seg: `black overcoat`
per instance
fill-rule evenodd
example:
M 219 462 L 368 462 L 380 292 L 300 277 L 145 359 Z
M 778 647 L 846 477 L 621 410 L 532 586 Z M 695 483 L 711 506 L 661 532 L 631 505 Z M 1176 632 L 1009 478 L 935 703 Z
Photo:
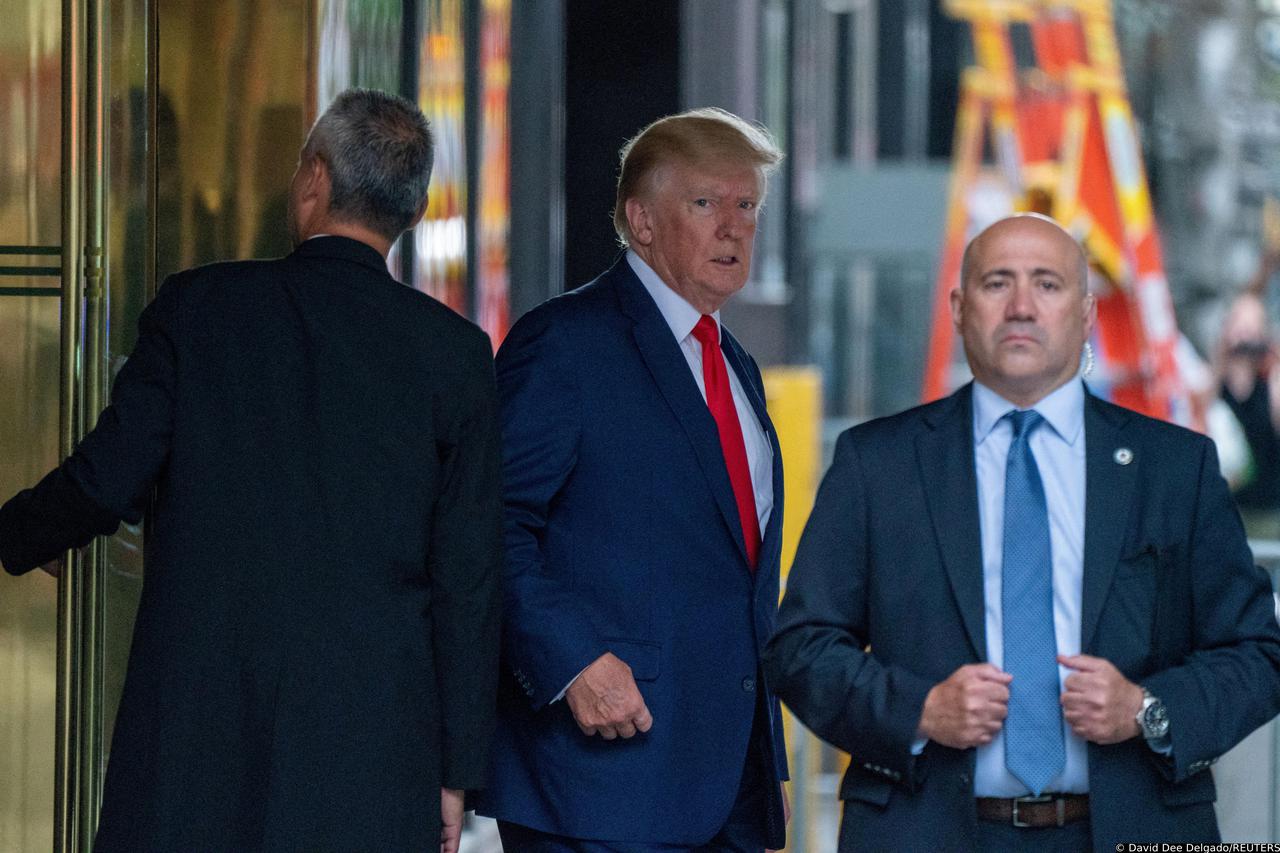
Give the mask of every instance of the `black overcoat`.
M 500 471 L 491 347 L 483 332 L 433 300 L 391 279 L 378 252 L 352 239 L 320 236 L 281 260 L 215 264 L 172 276 L 141 318 L 139 342 L 115 382 L 111 405 L 74 454 L 50 475 L 0 508 L 0 562 L 17 574 L 140 516 L 155 486 L 143 590 L 108 768 L 96 851 L 295 850 L 428 850 L 438 846 L 441 787 L 479 787 L 483 778 L 494 703 L 500 589 Z

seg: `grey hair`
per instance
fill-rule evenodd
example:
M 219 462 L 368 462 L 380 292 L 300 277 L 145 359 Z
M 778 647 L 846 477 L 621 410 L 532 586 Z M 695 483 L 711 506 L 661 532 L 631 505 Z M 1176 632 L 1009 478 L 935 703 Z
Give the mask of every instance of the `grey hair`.
M 371 89 L 353 88 L 341 92 L 313 125 L 301 153 L 304 160 L 318 156 L 325 162 L 331 179 L 330 211 L 337 219 L 356 222 L 393 241 L 411 226 L 425 205 L 434 157 L 434 139 L 427 119 L 417 107 L 402 97 Z

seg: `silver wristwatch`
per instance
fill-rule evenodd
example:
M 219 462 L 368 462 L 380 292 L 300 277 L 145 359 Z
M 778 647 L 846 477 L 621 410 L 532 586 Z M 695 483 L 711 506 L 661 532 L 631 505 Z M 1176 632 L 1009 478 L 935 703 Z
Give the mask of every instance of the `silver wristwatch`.
M 1169 730 L 1169 719 L 1167 709 L 1161 701 L 1144 688 L 1142 705 L 1136 716 L 1136 720 L 1141 730 L 1143 737 L 1148 741 L 1155 741 L 1167 737 Z

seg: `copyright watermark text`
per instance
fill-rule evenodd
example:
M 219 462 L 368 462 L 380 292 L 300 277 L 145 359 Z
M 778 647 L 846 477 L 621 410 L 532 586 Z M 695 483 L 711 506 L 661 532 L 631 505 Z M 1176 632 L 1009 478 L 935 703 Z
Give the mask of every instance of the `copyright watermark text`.
M 1119 843 L 1114 846 L 1117 853 L 1280 853 L 1280 843 L 1263 842 L 1255 843 L 1156 843 Z

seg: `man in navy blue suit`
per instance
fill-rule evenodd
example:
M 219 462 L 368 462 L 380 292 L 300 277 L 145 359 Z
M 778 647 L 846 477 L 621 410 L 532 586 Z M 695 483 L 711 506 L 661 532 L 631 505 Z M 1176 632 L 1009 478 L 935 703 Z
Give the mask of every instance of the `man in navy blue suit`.
M 782 512 L 782 463 L 757 365 L 719 322 L 719 309 L 748 279 L 754 235 L 768 175 L 782 157 L 765 131 L 721 110 L 703 109 L 657 120 L 624 147 L 613 221 L 628 251 L 601 277 L 530 312 L 511 331 L 497 358 L 504 450 L 506 576 L 503 680 L 493 762 L 479 812 L 496 817 L 507 850 L 761 850 L 784 845 L 786 761 L 778 705 L 758 667 L 776 612 Z
M 895 849 L 1104 851 L 1128 842 L 1205 842 L 1218 839 L 1210 764 L 1280 709 L 1280 641 L 1269 580 L 1255 565 L 1208 438 L 1097 400 L 1078 377 L 1082 351 L 1096 315 L 1084 255 L 1071 236 L 1048 218 L 1025 214 L 996 222 L 969 245 L 951 307 L 975 381 L 949 398 L 856 427 L 841 436 L 800 545 L 765 666 L 783 699 L 811 729 L 853 756 L 842 786 L 841 851 Z

